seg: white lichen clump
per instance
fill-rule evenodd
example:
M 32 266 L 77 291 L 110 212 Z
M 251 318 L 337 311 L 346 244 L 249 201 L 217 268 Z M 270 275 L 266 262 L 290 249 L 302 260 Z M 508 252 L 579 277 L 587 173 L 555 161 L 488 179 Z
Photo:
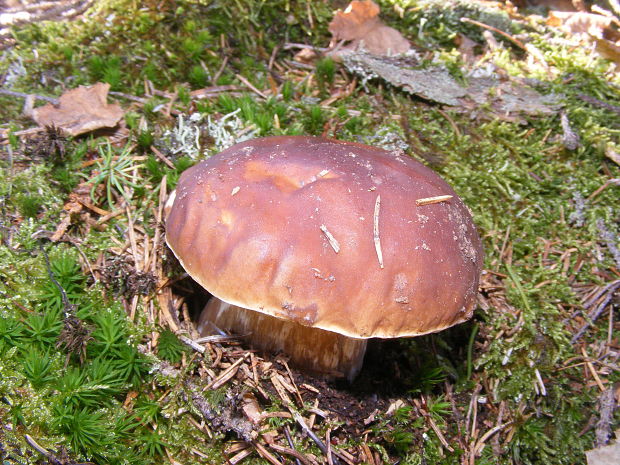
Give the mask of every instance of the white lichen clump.
M 163 137 L 172 155 L 181 155 L 196 159 L 212 153 L 217 153 L 237 143 L 256 137 L 258 131 L 252 126 L 247 126 L 237 115 L 241 109 L 236 110 L 217 119 L 208 114 L 205 121 L 204 115 L 197 113 L 190 114 L 189 116 L 179 115 L 176 127 L 163 133 Z M 205 128 L 207 133 L 213 140 L 213 146 L 203 151 L 203 143 L 201 143 L 201 132 L 205 133 Z
M 237 143 L 257 137 L 257 130 L 251 126 L 246 126 L 242 120 L 236 115 L 240 112 L 240 108 L 234 111 L 225 115 L 217 120 L 212 120 L 210 115 L 207 116 L 207 129 L 209 134 L 214 140 L 214 148 L 217 153 Z

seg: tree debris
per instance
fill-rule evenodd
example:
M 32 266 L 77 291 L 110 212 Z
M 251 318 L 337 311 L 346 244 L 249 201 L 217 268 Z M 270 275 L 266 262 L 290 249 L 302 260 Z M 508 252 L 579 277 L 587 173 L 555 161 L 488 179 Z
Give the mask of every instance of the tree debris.
M 106 83 L 98 83 L 92 86 L 80 86 L 64 93 L 59 99 L 58 105 L 49 104 L 33 109 L 33 119 L 41 126 L 54 126 L 64 131 L 67 135 L 75 136 L 103 128 L 114 128 L 124 116 L 124 112 L 118 104 L 107 104 L 107 96 L 110 86 Z
M 341 52 L 363 50 L 375 55 L 396 55 L 408 52 L 410 48 L 409 41 L 404 38 L 400 32 L 382 23 L 378 16 L 380 9 L 372 0 L 365 0 L 361 1 L 352 1 L 344 11 L 338 11 L 329 25 L 329 31 L 333 34 L 332 44 L 334 48 L 330 54 L 337 57 Z M 340 41 L 351 41 L 346 45 L 335 45 Z

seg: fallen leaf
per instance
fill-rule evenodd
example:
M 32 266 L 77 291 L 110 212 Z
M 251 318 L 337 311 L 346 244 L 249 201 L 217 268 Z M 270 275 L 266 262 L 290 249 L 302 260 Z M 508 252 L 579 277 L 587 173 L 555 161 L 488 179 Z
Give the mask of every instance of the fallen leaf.
M 242 410 L 250 422 L 256 425 L 260 423 L 262 419 L 262 412 L 256 398 L 253 394 L 248 392 L 243 395 L 242 400 Z
M 608 146 L 605 151 L 605 155 L 611 160 L 620 166 L 620 153 L 616 152 L 611 146 Z M 620 387 L 617 392 L 618 402 L 619 404 L 620 402 Z
M 587 34 L 594 37 L 602 38 L 604 30 L 610 27 L 613 22 L 613 18 L 591 13 L 579 12 L 570 12 L 550 11 L 546 23 L 551 26 L 560 28 L 570 34 Z
M 338 11 L 329 25 L 329 30 L 333 35 L 335 40 L 354 40 L 363 39 L 368 32 L 382 24 L 378 17 L 380 9 L 372 0 L 365 0 L 363 1 L 352 1 L 344 11 Z
M 378 17 L 380 9 L 372 0 L 352 1 L 344 11 L 338 11 L 329 25 L 329 30 L 332 34 L 334 43 L 340 41 L 351 41 L 348 45 L 335 49 L 331 56 L 338 56 L 342 51 L 363 50 L 375 55 L 394 55 L 406 53 L 410 48 L 409 41 L 403 37 L 401 33 L 395 29 L 385 25 Z
M 597 52 L 603 57 L 612 61 L 618 66 L 620 66 L 620 42 L 615 43 L 608 40 L 602 39 L 595 39 Z
M 616 63 L 616 65 L 620 65 L 620 32 L 611 26 L 619 23 L 618 19 L 612 16 L 583 12 L 566 12 L 550 11 L 546 23 L 551 26 L 560 28 L 570 34 L 594 41 L 599 55 Z
M 118 104 L 107 104 L 107 97 L 110 85 L 106 83 L 97 83 L 92 86 L 81 86 L 66 92 L 60 97 L 58 105 L 49 104 L 33 109 L 33 119 L 41 126 L 54 126 L 61 129 L 68 135 L 75 136 L 103 128 L 111 128 L 117 125 L 125 114 Z

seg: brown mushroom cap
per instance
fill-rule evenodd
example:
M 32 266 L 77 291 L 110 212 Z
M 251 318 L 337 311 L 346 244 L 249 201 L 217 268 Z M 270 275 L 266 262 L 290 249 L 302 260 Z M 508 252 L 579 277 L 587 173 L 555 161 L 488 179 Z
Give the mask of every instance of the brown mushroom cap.
M 355 338 L 414 336 L 441 330 L 471 317 L 475 302 L 482 261 L 481 243 L 468 210 L 449 185 L 430 169 L 405 155 L 359 144 L 317 137 L 296 136 L 255 139 L 238 144 L 185 171 L 181 177 L 166 226 L 167 243 L 191 276 L 216 297 L 231 304 Z M 449 200 L 419 206 L 415 200 L 444 195 L 453 196 Z

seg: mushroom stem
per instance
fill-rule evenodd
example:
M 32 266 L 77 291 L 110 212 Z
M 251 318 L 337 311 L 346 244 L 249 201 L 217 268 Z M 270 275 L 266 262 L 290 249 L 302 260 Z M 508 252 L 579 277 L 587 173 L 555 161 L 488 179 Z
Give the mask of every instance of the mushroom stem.
M 216 333 L 218 328 L 246 337 L 252 347 L 267 352 L 283 352 L 290 357 L 290 362 L 295 366 L 330 379 L 346 377 L 349 381 L 353 380 L 361 368 L 366 350 L 367 340 L 350 338 L 330 331 L 304 326 L 295 322 L 287 321 L 255 311 L 232 305 L 212 296 L 201 313 L 197 329 L 202 336 Z

